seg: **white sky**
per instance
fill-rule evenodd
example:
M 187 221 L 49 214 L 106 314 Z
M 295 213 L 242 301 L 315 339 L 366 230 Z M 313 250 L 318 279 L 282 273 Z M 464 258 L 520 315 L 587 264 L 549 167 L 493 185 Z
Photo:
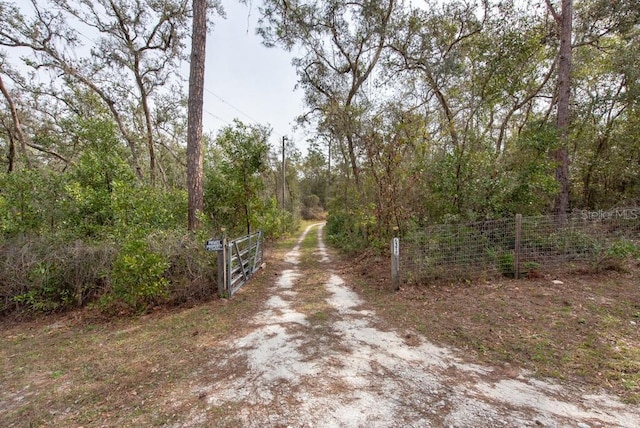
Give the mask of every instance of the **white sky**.
M 293 55 L 279 48 L 267 48 L 262 45 L 260 37 L 255 34 L 259 13 L 258 7 L 262 0 L 250 0 L 253 6 L 241 5 L 239 0 L 222 0 L 227 19 L 216 17 L 207 39 L 203 125 L 205 133 L 211 132 L 215 135 L 221 128 L 232 123 L 236 117 L 247 124 L 269 125 L 272 129 L 270 144 L 276 148 L 281 147 L 283 135 L 294 142 L 304 155 L 306 151 L 306 136 L 302 130 L 294 131 L 295 118 L 303 113 L 303 91 L 294 91 L 297 80 L 295 69 L 291 64 Z M 28 55 L 29 51 L 11 49 L 7 51 L 15 66 L 22 67 L 18 57 L 21 53 Z M 188 93 L 189 64 L 185 62 L 180 72 L 185 80 L 184 94 Z M 17 4 L 24 14 L 33 13 L 28 0 L 17 0 Z M 82 42 L 93 42 L 90 29 L 81 27 Z
M 301 131 L 294 132 L 295 117 L 303 113 L 302 90 L 293 91 L 297 80 L 295 69 L 290 63 L 293 55 L 279 48 L 266 48 L 261 43 L 261 38 L 255 34 L 259 13 L 258 8 L 259 0 L 254 0 L 251 7 L 240 4 L 238 0 L 224 0 L 223 5 L 227 15 L 226 19 L 216 18 L 214 27 L 207 40 L 203 125 L 205 132 L 211 131 L 215 132 L 237 118 L 248 124 L 270 125 L 273 129 L 270 143 L 279 148 L 284 135 L 293 140 L 299 149 L 306 155 L 305 134 Z M 188 78 L 188 69 L 183 75 Z

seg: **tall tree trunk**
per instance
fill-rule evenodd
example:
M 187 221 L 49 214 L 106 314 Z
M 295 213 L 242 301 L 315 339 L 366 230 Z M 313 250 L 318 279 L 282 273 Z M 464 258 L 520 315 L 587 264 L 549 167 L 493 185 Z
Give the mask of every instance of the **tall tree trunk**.
M 197 230 L 201 225 L 197 215 L 204 210 L 203 184 L 203 163 L 202 130 L 203 96 L 207 29 L 206 24 L 207 0 L 193 0 L 193 11 L 192 44 L 190 63 L 189 91 L 188 108 L 187 163 L 188 209 L 188 230 Z
M 0 91 L 7 101 L 11 114 L 12 120 L 14 125 L 16 138 L 17 138 L 26 163 L 27 167 L 31 166 L 27 151 L 27 141 L 25 136 L 22 131 L 22 127 L 19 119 L 15 105 L 12 98 L 9 93 L 4 84 L 1 75 L 0 77 Z M 14 150 L 13 145 L 11 142 L 10 153 L 10 161 L 9 172 L 13 171 Z
M 560 32 L 560 41 L 558 75 L 557 119 L 556 123 L 559 136 L 559 145 L 553 155 L 557 163 L 555 177 L 559 186 L 559 190 L 554 203 L 554 211 L 560 223 L 564 224 L 569 207 L 569 173 L 568 169 L 569 159 L 567 147 L 568 143 L 570 119 L 570 105 L 571 83 L 570 77 L 572 65 L 572 27 L 573 13 L 572 0 L 562 0 L 562 6 L 561 14 L 557 13 L 550 4 L 550 0 L 547 0 L 547 4 L 558 25 Z
M 14 171 L 15 159 L 15 144 L 14 139 L 12 135 L 9 135 L 9 147 L 7 159 L 8 161 L 7 173 L 11 173 Z
M 348 151 L 350 163 L 352 170 L 356 186 L 358 193 L 361 193 L 360 178 L 359 169 L 357 159 L 355 152 L 355 145 L 353 139 L 353 135 L 349 134 L 351 135 L 347 135 Z
M 16 152 L 16 139 L 14 130 L 12 126 L 3 119 L 1 122 L 2 128 L 5 132 L 7 136 L 8 141 L 7 160 L 7 173 L 11 173 L 15 170 Z M 2 86 L 2 82 L 0 82 L 0 86 Z
M 145 88 L 143 79 L 140 73 L 140 64 L 139 53 L 136 53 L 135 57 L 134 72 L 136 83 L 140 92 L 141 101 L 145 122 L 146 140 L 149 156 L 149 170 L 150 184 L 155 187 L 156 177 L 156 167 L 155 144 L 153 136 L 153 128 L 151 114 L 148 101 L 149 95 L 146 88 Z

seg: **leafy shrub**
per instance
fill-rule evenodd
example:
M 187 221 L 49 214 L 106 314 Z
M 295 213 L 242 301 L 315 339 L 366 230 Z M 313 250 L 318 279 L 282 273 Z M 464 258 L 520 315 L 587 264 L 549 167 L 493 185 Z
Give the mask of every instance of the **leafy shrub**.
M 640 245 L 628 239 L 620 239 L 615 241 L 610 245 L 605 248 L 602 248 L 596 260 L 595 265 L 595 270 L 625 270 L 624 263 L 630 258 L 640 258 Z
M 498 261 L 498 268 L 502 275 L 508 277 L 515 277 L 515 261 L 513 252 L 504 252 L 499 256 Z
M 31 236 L 6 240 L 0 248 L 0 313 L 24 309 L 37 312 L 48 312 L 64 310 L 71 307 L 83 305 L 104 293 L 109 270 L 116 252 L 113 244 L 105 242 L 88 245 L 79 240 L 70 242 L 64 239 L 57 239 Z
M 625 239 L 621 239 L 614 242 L 606 251 L 606 253 L 609 257 L 621 259 L 624 259 L 628 257 L 640 257 L 640 245 L 632 241 Z
M 267 200 L 267 201 L 256 216 L 254 223 L 255 223 L 258 229 L 262 230 L 266 238 L 277 238 L 283 235 L 283 233 L 289 232 L 298 228 L 299 224 L 299 218 L 296 218 L 291 212 L 287 211 L 283 212 L 279 206 L 275 197 L 274 197 Z
M 29 309 L 40 312 L 52 312 L 70 306 L 74 300 L 73 290 L 67 286 L 62 279 L 60 267 L 50 261 L 41 261 L 31 266 L 27 273 L 27 279 L 32 284 L 28 292 L 13 297 L 15 301 L 24 305 Z
M 172 304 L 179 304 L 189 302 L 200 301 L 212 298 L 217 293 L 216 274 L 217 270 L 216 263 L 216 254 L 204 251 L 203 246 L 205 239 L 201 234 L 186 233 L 178 231 L 155 232 L 146 239 L 153 253 L 159 254 L 169 263 L 164 275 L 168 282 L 168 302 Z
M 361 237 L 356 233 L 357 229 L 354 219 L 348 213 L 339 211 L 332 211 L 328 214 L 326 226 L 327 240 L 332 244 L 348 252 L 354 251 L 363 247 L 364 243 Z
M 25 234 L 50 232 L 58 227 L 65 216 L 61 209 L 64 198 L 64 177 L 56 174 L 37 170 L 23 170 L 11 173 L 0 173 L 0 227 L 0 232 L 9 237 L 21 234 Z
M 164 275 L 170 265 L 166 259 L 160 254 L 153 252 L 144 240 L 134 239 L 124 244 L 114 262 L 111 271 L 111 293 L 104 298 L 103 303 L 107 306 L 115 301 L 121 301 L 125 303 L 132 309 L 139 312 L 156 303 L 167 298 L 168 294 L 168 282 Z
M 557 233 L 551 234 L 550 239 L 556 238 L 556 247 L 559 252 L 579 258 L 591 256 L 597 253 L 599 245 L 598 240 L 594 237 L 582 231 L 568 229 L 564 229 Z
M 181 229 L 186 224 L 187 202 L 187 194 L 184 190 L 170 189 L 159 189 L 148 186 L 138 185 L 114 181 L 111 196 L 112 211 L 114 220 L 114 228 L 113 233 L 124 238 L 131 236 L 144 237 L 152 230 L 160 230 Z

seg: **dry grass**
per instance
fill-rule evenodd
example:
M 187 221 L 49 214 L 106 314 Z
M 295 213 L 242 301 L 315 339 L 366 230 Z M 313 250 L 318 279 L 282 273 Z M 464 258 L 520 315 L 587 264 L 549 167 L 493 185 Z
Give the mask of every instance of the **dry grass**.
M 86 310 L 19 323 L 3 320 L 0 342 L 0 427 L 47 426 L 157 426 L 179 424 L 193 415 L 206 414 L 209 420 L 233 420 L 234 407 L 211 407 L 204 399 L 206 392 L 198 392 L 198 385 L 214 385 L 226 374 L 212 369 L 212 362 L 222 358 L 226 342 L 246 333 L 246 321 L 261 308 L 278 273 L 284 268 L 283 255 L 293 246 L 295 238 L 273 243 L 267 255 L 267 269 L 261 272 L 230 301 L 217 299 L 194 308 L 162 309 L 138 318 L 102 319 L 97 313 Z M 466 284 L 435 284 L 403 288 L 398 294 L 390 291 L 388 261 L 383 258 L 371 257 L 367 259 L 345 259 L 332 268 L 364 296 L 386 323 L 438 343 L 457 347 L 465 358 L 511 370 L 528 369 L 542 376 L 551 376 L 582 384 L 585 390 L 601 388 L 619 395 L 629 402 L 640 402 L 640 291 L 637 266 L 628 273 L 609 272 L 597 275 L 572 275 L 560 278 L 565 284 L 553 284 L 550 277 L 518 281 L 504 280 Z M 323 286 L 328 276 L 310 250 L 315 248 L 317 237 L 314 229 L 303 242 L 299 269 L 311 268 L 314 273 L 298 284 L 299 305 L 295 309 L 305 314 L 320 336 L 330 329 L 335 313 L 328 307 Z
M 500 366 L 509 371 L 525 369 L 539 376 L 557 378 L 578 384 L 588 390 L 604 389 L 631 403 L 640 403 L 640 266 L 631 266 L 627 272 L 608 271 L 597 274 L 576 273 L 520 280 L 501 279 L 461 283 L 436 283 L 402 287 L 398 293 L 390 292 L 389 263 L 385 258 L 368 258 L 354 268 L 345 260 L 341 274 L 348 277 L 376 308 L 379 314 L 399 328 L 414 330 L 433 342 L 458 348 L 463 356 L 473 361 Z M 552 282 L 561 279 L 562 284 Z
M 203 411 L 225 413 L 234 409 L 210 408 L 194 388 L 202 377 L 222 376 L 226 374 L 208 372 L 211 362 L 222 357 L 225 342 L 243 333 L 245 321 L 257 311 L 265 299 L 265 290 L 273 281 L 269 270 L 260 273 L 231 300 L 218 299 L 193 308 L 159 309 L 148 315 L 136 318 L 106 319 L 99 312 L 86 309 L 64 315 L 52 315 L 25 322 L 3 319 L 0 345 L 0 427 L 72 426 L 159 426 L 184 421 L 186 415 Z M 291 238 L 274 245 L 267 259 L 268 264 L 276 260 L 293 244 Z

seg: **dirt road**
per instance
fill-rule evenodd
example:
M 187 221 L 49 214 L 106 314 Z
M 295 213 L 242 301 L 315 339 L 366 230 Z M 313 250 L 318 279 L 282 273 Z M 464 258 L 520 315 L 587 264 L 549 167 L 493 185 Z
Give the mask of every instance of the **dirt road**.
M 276 427 L 472 427 L 514 426 L 579 427 L 640 427 L 640 409 L 619 403 L 613 396 L 585 395 L 576 387 L 545 382 L 514 372 L 464 363 L 460 352 L 435 346 L 421 338 L 391 330 L 332 269 L 331 260 L 322 239 L 323 224 L 308 227 L 292 250 L 284 258 L 281 271 L 276 277 L 263 310 L 248 322 L 252 328 L 229 344 L 225 357 L 203 368 L 203 383 L 193 388 L 208 405 L 207 413 L 193 413 L 187 425 L 195 426 L 210 425 L 217 409 L 220 416 L 215 422 L 216 426 Z

